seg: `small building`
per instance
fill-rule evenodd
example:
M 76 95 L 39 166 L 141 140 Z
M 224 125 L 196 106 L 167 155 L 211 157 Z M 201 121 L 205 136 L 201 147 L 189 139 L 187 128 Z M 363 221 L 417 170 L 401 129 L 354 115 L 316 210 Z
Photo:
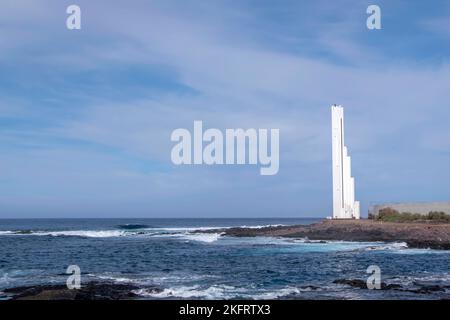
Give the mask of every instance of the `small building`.
M 380 209 L 390 208 L 395 210 L 401 213 L 407 212 L 415 214 L 419 214 L 426 215 L 431 211 L 436 212 L 443 212 L 450 215 L 450 202 L 418 202 L 414 203 L 390 203 L 378 204 L 372 205 L 369 209 L 369 215 L 378 216 Z

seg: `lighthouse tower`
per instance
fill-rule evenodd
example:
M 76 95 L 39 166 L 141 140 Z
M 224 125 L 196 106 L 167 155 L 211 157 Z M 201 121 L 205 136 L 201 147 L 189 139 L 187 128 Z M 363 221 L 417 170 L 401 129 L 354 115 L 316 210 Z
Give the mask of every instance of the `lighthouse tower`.
M 354 179 L 351 175 L 351 160 L 344 142 L 344 108 L 341 106 L 334 105 L 331 107 L 332 111 L 332 149 L 333 181 L 333 219 L 360 219 L 360 208 L 359 201 L 355 201 L 355 184 Z

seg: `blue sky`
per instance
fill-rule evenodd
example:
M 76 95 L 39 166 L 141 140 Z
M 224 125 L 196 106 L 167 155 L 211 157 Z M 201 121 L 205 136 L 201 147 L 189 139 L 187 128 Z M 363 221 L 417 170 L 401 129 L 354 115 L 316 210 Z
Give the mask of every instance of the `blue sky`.
M 3 0 L 0 5 L 0 218 L 33 217 L 317 217 L 331 215 L 331 148 L 330 105 L 335 102 L 346 107 L 346 140 L 351 154 L 357 194 L 364 216 L 371 203 L 398 201 L 437 201 L 450 199 L 450 3 L 446 1 L 267 1 L 263 0 L 223 1 L 121 1 Z M 280 128 L 280 172 L 274 176 L 260 176 L 256 166 L 174 166 L 170 160 L 170 133 L 177 128 L 191 128 L 194 120 L 203 120 L 204 126 L 218 128 Z M 82 30 L 70 31 L 65 28 L 66 6 L 76 3 L 82 9 Z M 382 15 L 382 30 L 369 31 L 366 26 L 368 4 L 379 4 Z

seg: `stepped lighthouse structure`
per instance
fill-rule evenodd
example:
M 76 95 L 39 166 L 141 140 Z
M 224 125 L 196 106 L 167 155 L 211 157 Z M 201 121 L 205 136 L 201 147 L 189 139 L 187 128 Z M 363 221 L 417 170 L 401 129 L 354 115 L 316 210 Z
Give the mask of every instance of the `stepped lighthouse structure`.
M 331 107 L 332 115 L 332 143 L 333 187 L 333 219 L 360 219 L 360 206 L 358 201 L 355 201 L 355 184 L 354 179 L 351 175 L 351 159 L 348 154 L 348 150 L 344 142 L 344 109 L 342 106 L 334 105 Z

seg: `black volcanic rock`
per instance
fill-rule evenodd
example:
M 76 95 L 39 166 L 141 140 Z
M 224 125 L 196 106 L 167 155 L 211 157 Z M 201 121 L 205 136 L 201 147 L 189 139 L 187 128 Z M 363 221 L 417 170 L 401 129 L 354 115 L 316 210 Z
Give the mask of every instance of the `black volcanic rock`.
M 336 279 L 338 280 L 334 280 L 333 283 L 338 284 L 346 285 L 357 288 L 362 289 L 367 289 L 367 285 L 365 281 L 358 279 Z
M 418 294 L 428 294 L 438 292 L 445 292 L 448 286 L 444 286 L 436 284 L 430 284 L 414 282 L 412 287 L 404 287 L 399 284 L 387 284 L 383 282 L 381 284 L 381 290 L 394 290 L 413 293 Z M 333 281 L 333 283 L 338 284 L 346 285 L 354 288 L 365 289 L 369 290 L 365 281 L 360 279 L 338 279 Z
M 446 250 L 450 250 L 450 223 L 413 223 L 383 222 L 363 219 L 361 220 L 325 220 L 321 222 L 309 225 L 278 226 L 274 227 L 254 228 L 235 228 L 207 230 L 196 230 L 195 233 L 201 233 L 222 232 L 225 236 L 246 237 L 266 236 L 275 237 L 300 238 L 309 240 L 336 241 L 357 241 L 372 242 L 376 241 L 389 242 L 406 242 L 409 247 L 414 248 L 426 248 Z
M 69 290 L 66 285 L 44 285 L 20 287 L 5 289 L 3 292 L 14 300 L 125 300 L 137 298 L 137 295 L 133 291 L 141 288 L 131 284 L 121 284 L 109 282 L 99 282 L 93 281 L 84 285 L 79 289 L 75 289 Z M 156 291 L 157 292 L 161 291 L 161 289 L 154 287 L 148 287 L 144 289 Z

